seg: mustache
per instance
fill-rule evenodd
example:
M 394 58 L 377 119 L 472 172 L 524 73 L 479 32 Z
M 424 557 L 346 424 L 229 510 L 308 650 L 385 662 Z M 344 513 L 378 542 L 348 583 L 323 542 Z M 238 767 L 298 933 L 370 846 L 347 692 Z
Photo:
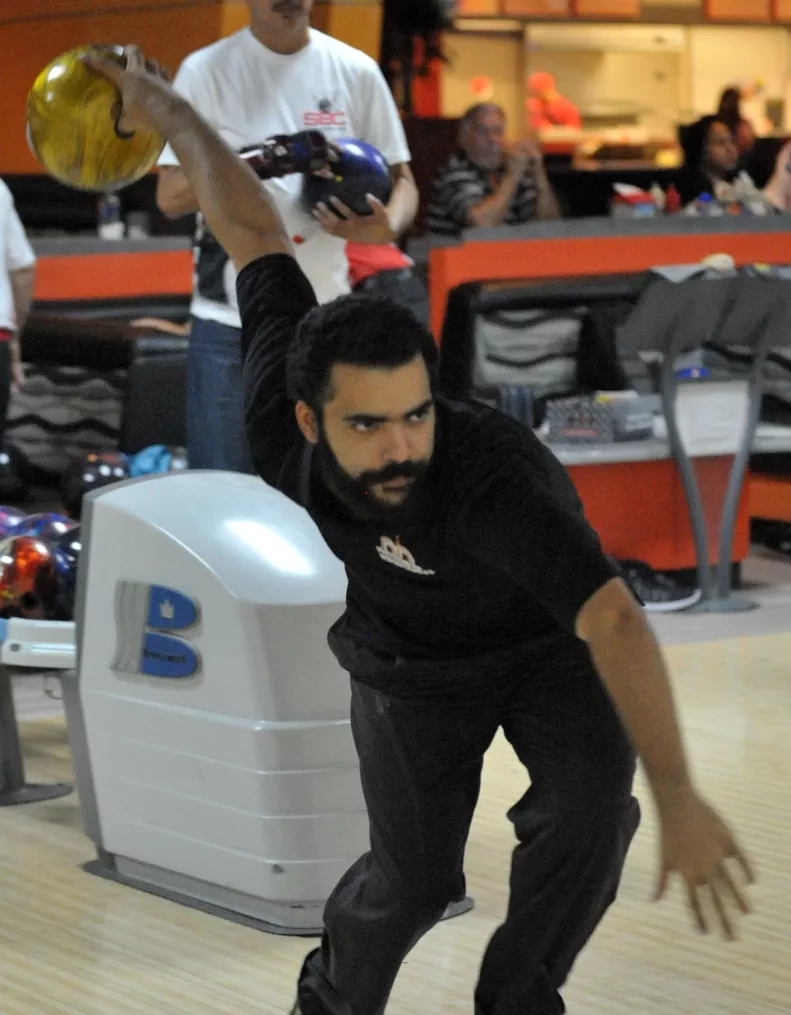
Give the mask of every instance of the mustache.
M 400 479 L 416 479 L 423 475 L 427 467 L 427 462 L 408 461 L 400 463 L 392 463 L 380 470 L 373 470 L 362 473 L 355 481 L 362 486 L 368 487 L 385 483 Z
M 302 8 L 302 0 L 278 0 L 273 6 L 274 13 L 288 13 L 298 11 Z

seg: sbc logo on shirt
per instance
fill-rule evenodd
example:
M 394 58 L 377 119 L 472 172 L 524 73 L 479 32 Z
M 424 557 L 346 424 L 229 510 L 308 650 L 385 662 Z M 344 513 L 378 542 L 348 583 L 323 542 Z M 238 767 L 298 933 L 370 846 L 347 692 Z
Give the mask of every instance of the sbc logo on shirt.
M 116 614 L 117 646 L 111 669 L 118 672 L 174 679 L 191 677 L 200 669 L 200 656 L 194 645 L 183 636 L 198 622 L 199 612 L 197 603 L 182 593 L 164 586 L 128 581 L 119 581 L 116 588 L 115 610 Z
M 345 111 L 334 110 L 334 99 L 313 96 L 318 109 L 307 111 L 303 114 L 303 125 L 306 129 L 326 128 L 344 130 L 348 127 L 348 117 Z

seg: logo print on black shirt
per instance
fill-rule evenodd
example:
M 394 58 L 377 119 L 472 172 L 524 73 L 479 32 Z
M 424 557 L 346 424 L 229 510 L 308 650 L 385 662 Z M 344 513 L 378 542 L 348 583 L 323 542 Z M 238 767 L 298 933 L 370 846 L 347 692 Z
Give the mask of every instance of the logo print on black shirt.
M 435 574 L 434 570 L 423 569 L 416 563 L 413 554 L 401 544 L 398 536 L 394 541 L 386 536 L 381 536 L 377 551 L 381 559 L 386 562 L 416 574 L 430 576 Z

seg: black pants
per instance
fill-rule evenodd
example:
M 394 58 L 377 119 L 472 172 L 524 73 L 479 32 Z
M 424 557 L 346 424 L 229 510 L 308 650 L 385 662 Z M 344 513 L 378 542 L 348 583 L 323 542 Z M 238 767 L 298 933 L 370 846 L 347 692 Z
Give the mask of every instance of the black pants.
M 344 876 L 327 902 L 322 946 L 307 957 L 300 975 L 298 995 L 303 1015 L 378 1015 L 383 1011 L 401 963 L 412 947 L 464 890 L 463 857 L 471 820 L 478 797 L 483 757 L 500 725 L 531 778 L 531 787 L 509 812 L 519 842 L 513 854 L 508 913 L 486 948 L 475 996 L 477 1015 L 554 1015 L 565 1011 L 559 993 L 578 954 L 615 898 L 627 850 L 639 823 L 639 806 L 631 793 L 636 759 L 622 724 L 583 646 L 581 650 L 559 651 L 509 681 L 494 681 L 486 706 L 405 700 L 386 695 L 352 679 L 352 723 L 370 822 L 371 848 Z
M 383 270 L 365 279 L 355 287 L 355 291 L 366 292 L 387 297 L 411 309 L 420 322 L 428 329 L 430 316 L 429 309 L 429 298 L 425 285 L 412 268 Z

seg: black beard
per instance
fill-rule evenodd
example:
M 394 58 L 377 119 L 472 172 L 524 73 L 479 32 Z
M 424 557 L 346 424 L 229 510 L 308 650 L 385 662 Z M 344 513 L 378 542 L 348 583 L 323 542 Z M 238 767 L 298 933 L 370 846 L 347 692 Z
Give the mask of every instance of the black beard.
M 314 452 L 314 456 L 321 481 L 338 501 L 357 518 L 364 521 L 389 521 L 413 505 L 424 485 L 422 481 L 427 471 L 429 463 L 424 461 L 412 461 L 401 463 L 392 463 L 382 470 L 365 472 L 358 477 L 352 477 L 340 466 L 325 437 L 321 432 Z M 372 486 L 401 478 L 409 478 L 414 480 L 401 503 L 390 505 L 378 499 L 371 490 Z

